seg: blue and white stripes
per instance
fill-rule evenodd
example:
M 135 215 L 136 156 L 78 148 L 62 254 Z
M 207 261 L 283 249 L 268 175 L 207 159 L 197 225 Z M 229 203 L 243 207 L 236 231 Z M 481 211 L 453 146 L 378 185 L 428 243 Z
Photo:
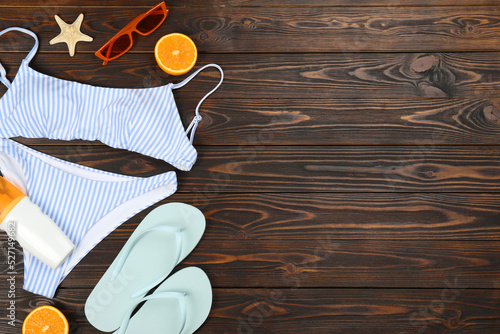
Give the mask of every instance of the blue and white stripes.
M 210 64 L 201 68 L 181 83 L 150 88 L 136 89 L 98 87 L 71 81 L 64 80 L 49 76 L 36 71 L 28 65 L 37 47 L 37 43 L 26 60 L 23 61 L 16 77 L 6 94 L 0 100 L 0 115 L 2 123 L 0 130 L 0 137 L 7 138 L 19 136 L 27 138 L 43 138 L 67 140 L 75 139 L 98 140 L 112 147 L 138 152 L 165 161 L 182 170 L 190 170 L 197 158 L 197 153 L 192 144 L 194 132 L 200 119 L 199 108 L 202 102 L 221 85 L 223 78 L 222 68 L 215 64 Z M 171 90 L 182 87 L 201 71 L 209 67 L 215 67 L 221 72 L 221 79 L 217 86 L 202 98 L 195 111 L 195 117 L 189 127 L 185 131 Z M 8 83 L 3 67 L 0 67 L 2 82 Z M 31 34 L 36 39 L 36 34 L 21 28 L 8 28 Z M 186 136 L 191 130 L 191 137 Z
M 97 87 L 55 78 L 42 74 L 30 68 L 28 62 L 24 61 L 11 87 L 0 101 L 0 109 L 2 124 L 0 135 L 3 139 L 19 136 L 27 138 L 43 138 L 67 140 L 77 139 L 98 140 L 110 146 L 137 152 L 163 160 L 183 170 L 190 170 L 196 160 L 197 154 L 185 132 L 174 101 L 171 84 L 154 88 L 136 89 L 122 89 Z
M 0 101 L 0 170 L 7 179 L 20 187 L 43 212 L 53 219 L 76 246 L 75 250 L 59 269 L 53 270 L 25 251 L 25 276 L 24 289 L 52 298 L 58 285 L 81 259 L 99 242 L 123 222 L 138 212 L 175 192 L 177 185 L 175 173 L 170 172 L 146 178 L 132 177 L 105 172 L 71 163 L 45 155 L 8 139 L 13 137 L 40 138 L 67 140 L 77 139 L 98 140 L 112 147 L 138 152 L 165 161 L 182 170 L 190 170 L 197 159 L 197 153 L 192 144 L 194 133 L 201 118 L 199 111 L 201 103 L 219 87 L 223 80 L 223 71 L 218 65 L 210 64 L 202 67 L 182 82 L 153 88 L 129 89 L 98 87 L 55 78 L 33 70 L 29 65 L 38 48 L 38 39 L 34 33 L 26 29 L 14 27 L 0 31 L 0 36 L 14 30 L 28 34 L 35 39 L 35 45 L 21 65 L 12 84 L 7 78 L 5 69 L 0 65 L 0 81 L 9 88 Z M 182 87 L 206 67 L 216 67 L 221 73 L 221 80 L 197 105 L 194 118 L 188 128 L 184 128 L 176 106 L 172 90 Z
M 25 272 L 24 289 L 47 297 L 52 298 L 58 285 L 79 261 L 100 241 L 123 222 L 142 210 L 174 193 L 177 185 L 175 172 L 169 172 L 145 178 L 126 176 L 102 171 L 67 162 L 33 150 L 11 140 L 0 139 L 0 168 L 5 177 L 26 191 L 32 202 L 38 205 L 44 213 L 51 217 L 76 246 L 75 250 L 65 262 L 56 270 L 52 269 L 26 252 L 24 256 L 25 262 Z

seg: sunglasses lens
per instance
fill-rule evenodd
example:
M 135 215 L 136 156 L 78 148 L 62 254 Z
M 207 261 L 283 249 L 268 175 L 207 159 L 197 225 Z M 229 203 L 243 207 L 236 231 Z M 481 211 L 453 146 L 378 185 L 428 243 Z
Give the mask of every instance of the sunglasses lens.
M 145 17 L 137 24 L 136 29 L 141 33 L 145 34 L 149 33 L 153 31 L 162 23 L 166 16 L 165 12 L 161 10 L 158 10 Z
M 126 51 L 132 43 L 128 34 L 120 36 L 117 40 L 116 40 L 112 43 L 109 44 L 106 48 L 101 51 L 101 54 L 110 59 L 120 55 L 126 52 Z
M 104 64 L 111 60 L 115 59 L 127 52 L 133 46 L 132 32 L 136 32 L 143 35 L 147 35 L 151 33 L 159 27 L 167 17 L 168 9 L 163 1 L 151 9 L 147 12 L 137 17 L 127 25 L 117 34 L 95 53 L 96 56 L 104 60 Z

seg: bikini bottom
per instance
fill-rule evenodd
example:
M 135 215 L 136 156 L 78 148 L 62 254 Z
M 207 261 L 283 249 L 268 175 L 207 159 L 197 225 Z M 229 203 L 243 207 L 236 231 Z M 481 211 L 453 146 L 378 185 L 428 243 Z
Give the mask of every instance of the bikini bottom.
M 52 299 L 57 287 L 86 254 L 111 232 L 124 222 L 139 212 L 174 193 L 177 188 L 176 174 L 172 171 L 149 177 L 133 177 L 103 171 L 68 162 L 39 152 L 9 139 L 0 139 L 0 170 L 4 177 L 24 192 L 47 215 L 56 223 L 75 245 L 75 250 L 59 268 L 52 269 L 24 250 L 24 284 L 23 289 Z

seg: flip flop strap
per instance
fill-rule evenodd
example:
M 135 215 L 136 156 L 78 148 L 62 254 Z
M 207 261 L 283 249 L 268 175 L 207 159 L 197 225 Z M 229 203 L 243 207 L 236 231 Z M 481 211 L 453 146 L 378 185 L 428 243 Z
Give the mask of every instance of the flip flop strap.
M 179 301 L 181 316 L 182 325 L 179 333 L 183 333 L 182 332 L 185 326 L 187 317 L 186 312 L 187 314 L 186 302 L 185 298 L 186 294 L 185 292 L 171 291 L 166 291 L 162 292 L 157 292 L 145 297 L 135 304 L 124 318 L 121 324 L 119 330 L 114 334 L 125 334 L 133 312 L 138 305 L 143 302 L 148 300 L 155 299 L 175 299 Z
M 124 247 L 120 253 L 116 266 L 112 273 L 110 280 L 111 282 L 115 281 L 123 268 L 126 261 L 129 255 L 133 248 L 142 237 L 150 232 L 159 231 L 175 234 L 176 244 L 176 253 L 175 264 L 178 264 L 180 258 L 182 247 L 181 229 L 177 228 L 167 225 L 159 225 L 147 229 L 141 232 L 133 241 L 126 245 Z M 161 282 L 165 277 L 160 277 L 157 281 L 153 282 L 142 289 L 138 291 L 131 295 L 131 298 L 135 298 L 146 293 Z

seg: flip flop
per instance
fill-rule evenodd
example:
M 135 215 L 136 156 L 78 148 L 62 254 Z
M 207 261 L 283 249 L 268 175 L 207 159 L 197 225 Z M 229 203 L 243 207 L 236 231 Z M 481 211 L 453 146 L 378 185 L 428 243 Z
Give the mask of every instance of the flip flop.
M 100 331 L 111 332 L 118 329 L 124 317 L 132 306 L 137 304 L 150 290 L 159 284 L 170 274 L 174 267 L 184 259 L 196 247 L 204 232 L 206 223 L 205 218 L 201 211 L 190 205 L 182 203 L 169 203 L 156 208 L 148 214 L 135 230 L 111 265 L 90 294 L 85 305 L 85 313 L 89 322 Z
M 166 334 L 192 334 L 204 323 L 208 316 L 212 305 L 212 290 L 210 282 L 204 271 L 196 267 L 189 267 L 179 271 L 169 278 L 156 289 L 154 293 L 145 297 L 129 309 L 121 324 L 119 330 L 113 334 L 141 334 L 145 333 Z M 144 301 L 146 301 L 136 314 L 131 317 L 136 305 Z

